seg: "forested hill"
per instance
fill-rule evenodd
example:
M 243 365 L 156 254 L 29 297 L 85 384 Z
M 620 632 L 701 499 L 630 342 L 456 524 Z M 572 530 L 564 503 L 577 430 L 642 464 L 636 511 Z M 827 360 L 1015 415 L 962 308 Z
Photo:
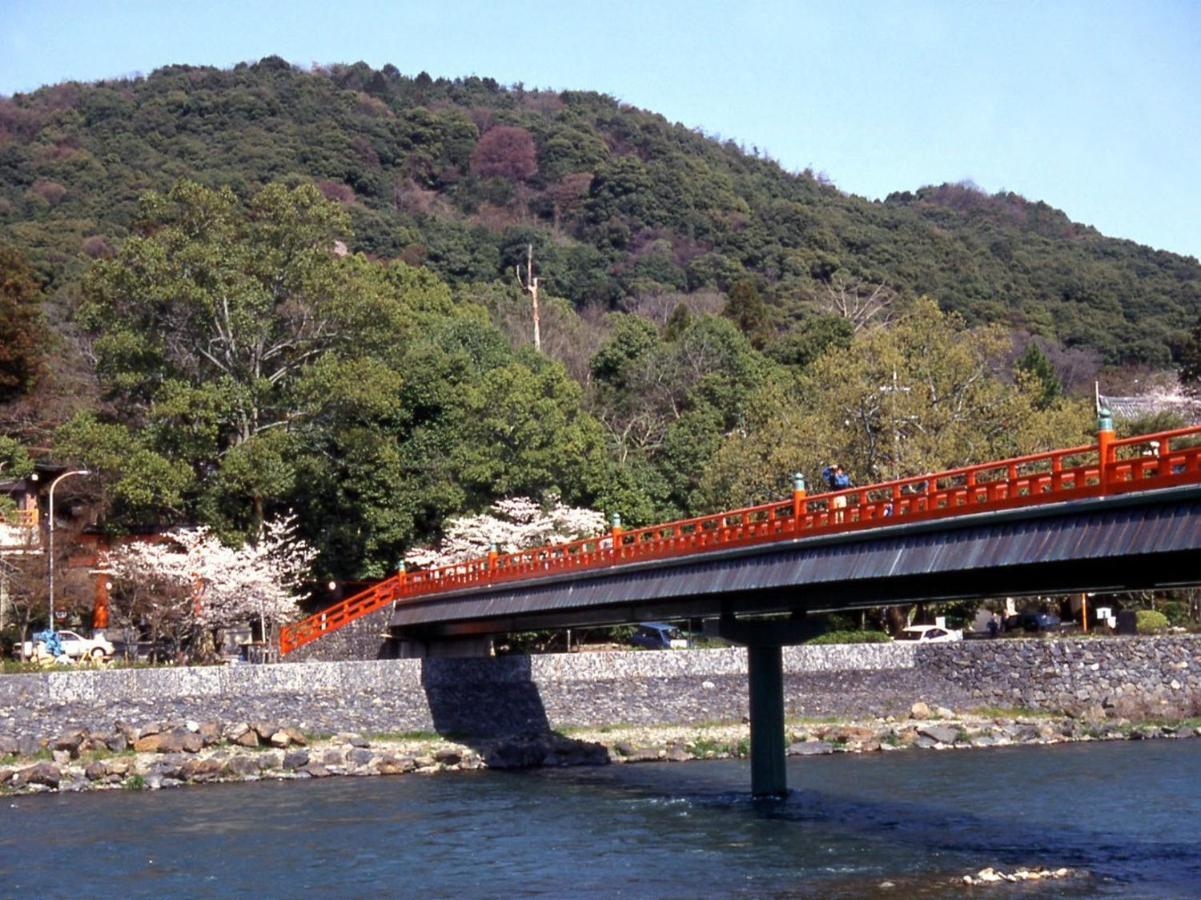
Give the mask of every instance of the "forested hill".
M 790 174 L 771 161 L 598 94 L 507 89 L 486 78 L 437 80 L 359 64 L 303 72 L 274 57 L 230 70 L 173 66 L 140 78 L 88 84 L 67 83 L 0 100 L 0 242 L 16 245 L 63 298 L 91 258 L 107 257 L 129 232 L 141 193 L 190 177 L 210 185 L 231 185 L 244 196 L 272 180 L 312 181 L 349 210 L 354 228 L 350 249 L 427 266 L 452 284 L 507 278 L 532 241 L 545 287 L 575 304 L 618 308 L 658 292 L 726 291 L 750 276 L 769 303 L 768 340 L 798 327 L 833 296 L 886 287 L 902 296 L 930 295 L 971 322 L 997 321 L 1072 345 L 1096 348 L 1107 361 L 1166 365 L 1178 353 L 1201 305 L 1201 269 L 1196 260 L 1105 237 L 1044 204 L 1009 194 L 989 196 L 963 184 L 928 187 L 872 202 L 844 194 L 810 173 Z

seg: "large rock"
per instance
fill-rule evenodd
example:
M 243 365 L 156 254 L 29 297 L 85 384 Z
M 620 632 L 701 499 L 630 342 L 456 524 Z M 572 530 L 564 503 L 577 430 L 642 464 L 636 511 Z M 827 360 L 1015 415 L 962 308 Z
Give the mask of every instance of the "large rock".
M 956 727 L 947 725 L 927 725 L 918 729 L 918 734 L 938 743 L 945 744 L 954 744 L 960 735 L 960 729 Z
M 310 760 L 310 753 L 306 750 L 293 750 L 285 755 L 282 764 L 284 769 L 299 769 L 307 765 Z
M 825 755 L 833 753 L 835 749 L 834 745 L 823 740 L 807 741 L 794 743 L 788 746 L 787 751 L 787 755 L 804 756 Z
M 61 782 L 63 777 L 59 768 L 51 763 L 43 762 L 18 771 L 15 782 L 18 786 L 33 785 L 42 785 L 52 788 L 57 788 Z
M 205 746 L 211 746 L 220 742 L 222 735 L 222 728 L 220 722 L 210 721 L 199 724 L 198 731 Z
M 260 741 L 256 730 L 247 728 L 231 740 L 236 745 L 253 748 L 260 746 Z
M 269 736 L 268 741 L 271 746 L 282 749 L 290 746 L 293 742 L 289 733 L 282 728 Z
M 179 777 L 186 781 L 199 782 L 214 780 L 220 776 L 224 767 L 222 761 L 215 759 L 194 759 L 186 760 L 179 768 Z
M 507 769 L 528 768 L 542 766 L 561 767 L 587 765 L 603 765 L 609 763 L 609 756 L 606 748 L 600 744 L 570 739 L 556 734 L 537 734 L 514 736 L 500 739 L 491 745 L 485 753 L 485 761 L 489 768 Z
M 0 735 L 0 756 L 13 756 L 18 754 L 18 743 L 16 739 L 5 735 Z
M 72 760 L 79 757 L 81 748 L 85 740 L 85 734 L 81 731 L 65 732 L 48 743 L 49 750 L 67 753 Z
M 391 755 L 387 755 L 376 761 L 376 768 L 379 773 L 383 775 L 402 774 L 414 771 L 417 767 L 416 761 L 410 757 L 396 757 Z
M 913 703 L 910 709 L 910 718 L 915 719 L 929 719 L 931 712 L 929 705 L 922 701 Z
M 287 726 L 282 729 L 288 736 L 293 744 L 300 746 L 307 746 L 308 742 L 307 739 L 299 729 L 291 726 Z
M 224 765 L 224 770 L 230 774 L 236 776 L 244 776 L 258 773 L 259 769 L 258 760 L 250 756 L 237 755 L 230 758 Z
M 203 747 L 203 740 L 199 734 L 182 728 L 170 731 L 147 735 L 134 742 L 133 749 L 138 752 L 179 753 L 198 753 Z
M 280 726 L 277 722 L 265 721 L 251 722 L 251 728 L 257 735 L 261 742 L 269 742 L 272 736 L 281 730 Z

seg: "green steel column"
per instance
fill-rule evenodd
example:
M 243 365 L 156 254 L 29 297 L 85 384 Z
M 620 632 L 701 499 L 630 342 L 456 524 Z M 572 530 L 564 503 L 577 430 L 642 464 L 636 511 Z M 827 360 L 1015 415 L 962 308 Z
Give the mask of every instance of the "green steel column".
M 752 794 L 757 797 L 781 797 L 787 794 L 785 763 L 784 705 L 783 701 L 782 646 L 761 646 L 751 645 L 747 647 L 750 715 L 750 745 L 752 777 Z

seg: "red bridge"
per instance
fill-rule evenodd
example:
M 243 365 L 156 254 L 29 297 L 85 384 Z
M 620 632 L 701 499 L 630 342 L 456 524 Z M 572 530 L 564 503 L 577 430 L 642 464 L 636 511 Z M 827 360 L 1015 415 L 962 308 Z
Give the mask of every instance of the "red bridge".
M 281 653 L 289 653 L 362 617 L 389 607 L 392 634 L 427 650 L 440 642 L 510 631 L 679 617 L 707 618 L 706 630 L 747 646 L 753 794 L 770 796 L 785 793 L 782 647 L 811 635 L 811 613 L 914 601 L 1072 591 L 1114 591 L 1201 583 L 1201 426 L 1116 440 L 1107 416 L 1102 418 L 1096 443 L 816 495 L 797 489 L 789 500 L 631 530 L 616 528 L 602 536 L 394 576 L 281 632 Z M 766 613 L 788 613 L 787 618 L 754 618 Z
M 797 489 L 788 500 L 629 530 L 616 527 L 609 533 L 591 538 L 482 558 L 423 571 L 401 572 L 280 631 L 280 652 L 285 655 L 359 618 L 393 604 L 397 609 L 451 593 L 461 600 L 475 592 L 544 580 L 577 580 L 637 563 L 680 561 L 736 548 L 776 544 L 814 537 L 856 536 L 870 530 L 1041 507 L 1094 498 L 1120 496 L 1178 486 L 1201 484 L 1201 430 L 1199 426 L 1117 440 L 1109 429 L 1100 431 L 1097 443 L 976 465 L 840 491 L 809 495 Z M 498 620 L 493 633 L 510 629 Z M 618 618 L 633 622 L 648 615 Z M 562 615 L 564 626 L 573 624 L 570 616 Z

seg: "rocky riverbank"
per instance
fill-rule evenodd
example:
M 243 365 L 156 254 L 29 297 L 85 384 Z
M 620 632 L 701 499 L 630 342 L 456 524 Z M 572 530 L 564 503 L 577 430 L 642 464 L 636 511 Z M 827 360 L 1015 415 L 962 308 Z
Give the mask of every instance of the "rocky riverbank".
M 745 757 L 750 745 L 745 723 L 692 726 L 614 726 L 476 740 L 452 740 L 430 733 L 312 735 L 284 723 L 266 721 L 229 723 L 169 721 L 145 727 L 120 722 L 105 732 L 69 731 L 48 741 L 0 736 L 0 794 L 107 789 L 158 789 L 199 783 L 350 776 L 426 774 L 448 771 L 615 764 Z M 907 716 L 854 721 L 800 720 L 789 722 L 789 755 L 804 756 L 851 752 L 960 749 L 1100 740 L 1201 738 L 1201 719 L 1135 722 L 1107 717 L 1100 708 L 1073 718 L 1022 711 L 960 712 L 915 703 Z

